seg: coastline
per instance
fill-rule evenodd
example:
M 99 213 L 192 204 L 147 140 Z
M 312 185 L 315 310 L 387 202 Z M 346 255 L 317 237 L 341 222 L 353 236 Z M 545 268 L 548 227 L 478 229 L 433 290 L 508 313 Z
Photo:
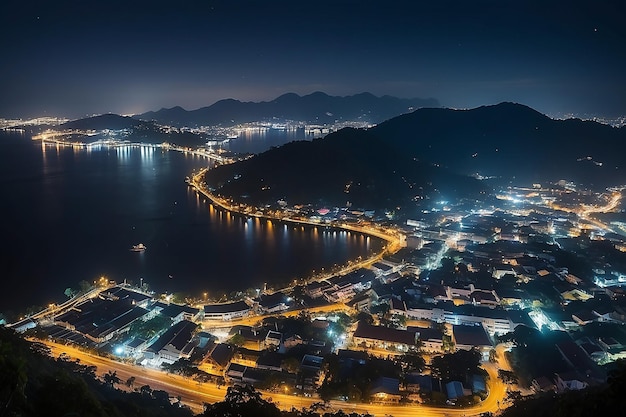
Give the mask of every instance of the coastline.
M 364 249 L 367 245 L 368 249 L 352 252 L 352 256 L 334 256 L 332 261 L 325 265 L 312 262 L 305 263 L 307 267 L 299 269 L 295 272 L 280 275 L 268 280 L 256 280 L 257 284 L 267 281 L 271 290 L 275 291 L 282 288 L 289 289 L 294 280 L 300 284 L 308 282 L 327 279 L 332 276 L 346 274 L 353 270 L 367 266 L 378 260 L 389 252 L 384 250 L 383 246 L 387 245 L 390 249 L 394 240 L 389 236 L 380 233 L 376 234 L 356 227 L 342 226 L 336 222 L 330 224 L 284 218 L 279 214 L 275 216 L 267 215 L 275 213 L 268 213 L 264 216 L 254 211 L 250 213 L 243 212 L 246 207 L 222 199 L 208 190 L 204 190 L 200 187 L 196 187 L 197 192 L 186 185 L 182 188 L 180 179 L 187 175 L 191 176 L 190 171 L 193 167 L 195 175 L 200 169 L 200 175 L 194 176 L 198 183 L 204 181 L 200 179 L 207 170 L 213 168 L 212 158 L 204 152 L 197 153 L 192 150 L 147 143 L 120 143 L 116 145 L 109 143 L 103 143 L 98 151 L 111 148 L 122 147 L 133 148 L 132 152 L 139 152 L 139 147 L 150 148 L 150 152 L 161 155 L 173 150 L 175 154 L 182 154 L 193 155 L 200 158 L 193 158 L 194 163 L 186 168 L 171 173 L 169 183 L 182 191 L 182 195 L 177 195 L 171 199 L 179 202 L 187 196 L 193 196 L 193 203 L 208 209 L 209 200 L 220 211 L 230 211 L 244 222 L 246 218 L 254 220 L 256 224 L 260 219 L 262 226 L 266 224 L 265 219 L 274 223 L 281 222 L 280 228 L 284 224 L 292 230 L 295 226 L 300 231 L 300 226 L 304 226 L 311 233 L 315 228 L 323 232 L 337 230 L 338 235 L 340 230 L 353 231 L 352 236 L 358 237 L 360 244 Z M 154 265 L 161 267 L 163 263 L 154 263 L 149 264 L 152 269 L 143 266 L 150 256 L 153 260 L 158 244 L 151 244 L 143 231 L 132 235 L 132 240 L 120 239 L 125 251 L 120 252 L 115 249 L 119 246 L 117 240 L 109 246 L 114 248 L 110 252 L 122 259 L 125 263 L 119 262 L 115 264 L 124 266 L 117 268 L 99 267 L 97 271 L 92 273 L 92 269 L 85 269 L 83 264 L 77 264 L 81 271 L 88 271 L 88 273 L 82 273 L 73 279 L 63 283 L 62 288 L 75 288 L 81 279 L 91 282 L 93 278 L 107 276 L 120 282 L 129 276 L 131 280 L 139 281 L 140 277 L 144 277 L 155 290 L 184 293 L 195 299 L 200 298 L 207 289 L 206 284 L 194 284 L 200 281 L 178 279 L 174 280 L 168 279 L 165 274 L 152 280 Z M 42 311 L 50 304 L 61 305 L 68 300 L 58 290 L 57 286 L 51 285 L 49 289 L 45 288 L 41 295 L 36 294 L 31 298 L 35 300 L 15 306 L 4 304 L 4 308 L 9 315 L 11 322 L 18 321 L 20 316 L 29 317 Z M 56 148 L 59 153 L 59 147 L 68 148 L 70 152 L 76 152 L 76 144 L 70 142 L 43 140 L 37 140 L 35 148 L 35 159 L 39 161 L 39 148 L 46 148 L 41 151 L 44 159 L 50 160 L 51 154 L 45 154 L 51 148 Z M 147 255 L 130 258 L 127 254 L 128 244 L 138 242 L 145 242 L 150 248 Z M 218 284 L 216 292 L 210 293 L 217 298 L 222 292 L 224 295 L 256 285 L 255 283 L 249 285 L 244 282 L 231 283 L 230 287 L 221 288 Z M 187 276 L 182 273 L 177 274 L 166 266 L 160 270 L 167 274 L 172 274 L 177 278 L 186 278 Z M 84 158 L 86 148 L 81 147 L 78 151 L 82 158 Z M 302 257 L 308 257 L 307 252 L 295 252 Z M 90 259 L 89 267 L 99 264 Z M 134 226 L 138 222 L 128 223 L 127 227 Z M 370 242 L 368 236 L 378 237 Z M 202 197 L 196 201 L 196 195 L 200 195 L 202 191 Z M 71 184 L 71 177 L 66 184 Z M 49 167 L 57 167 L 48 163 Z M 97 152 L 92 155 L 102 155 Z M 202 199 L 208 200 L 203 204 Z M 107 251 L 107 258 L 111 255 Z M 24 306 L 29 306 L 27 310 Z M 127 269 L 130 273 L 125 272 Z
M 342 230 L 361 233 L 366 236 L 378 238 L 387 242 L 381 252 L 353 264 L 348 259 L 348 265 L 344 265 L 338 271 L 329 273 L 312 278 L 306 281 L 323 280 L 338 275 L 344 275 L 355 270 L 362 268 L 367 267 L 380 260 L 386 255 L 395 253 L 402 248 L 402 240 L 399 234 L 397 236 L 391 231 L 382 232 L 375 229 L 354 226 L 342 223 L 336 224 L 321 225 L 318 223 L 300 219 L 273 216 L 266 214 L 251 214 L 247 213 L 243 210 L 241 205 L 235 206 L 231 205 L 225 200 L 214 195 L 201 185 L 201 180 L 204 175 L 210 168 L 206 167 L 201 170 L 189 178 L 188 185 L 208 199 L 212 203 L 224 210 L 233 213 L 243 216 L 250 216 L 275 221 L 318 227 L 325 226 Z

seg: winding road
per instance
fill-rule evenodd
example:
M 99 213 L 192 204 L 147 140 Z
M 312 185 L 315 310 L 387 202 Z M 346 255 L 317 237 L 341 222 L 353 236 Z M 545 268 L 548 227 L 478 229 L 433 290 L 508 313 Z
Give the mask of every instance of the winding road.
M 97 368 L 96 374 L 100 376 L 114 370 L 122 382 L 117 388 L 129 391 L 148 384 L 152 390 L 166 390 L 171 397 L 181 397 L 181 402 L 197 413 L 203 412 L 203 403 L 212 403 L 222 401 L 226 393 L 226 387 L 219 387 L 212 383 L 200 383 L 191 379 L 154 369 L 117 361 L 87 353 L 73 346 L 46 341 L 45 343 L 51 350 L 51 355 L 55 357 L 64 354 L 84 365 L 91 365 Z M 450 407 L 436 407 L 418 404 L 401 405 L 352 403 L 340 401 L 330 401 L 329 406 L 334 410 L 342 410 L 346 412 L 368 413 L 375 416 L 413 417 L 418 416 L 431 417 L 443 417 L 447 416 L 466 417 L 478 415 L 487 412 L 497 412 L 504 403 L 506 394 L 506 386 L 498 377 L 498 365 L 486 362 L 483 366 L 489 375 L 489 396 L 478 405 L 466 408 Z M 319 398 L 305 397 L 269 392 L 262 392 L 264 398 L 272 400 L 279 408 L 285 410 L 306 408 L 321 401 Z M 131 377 L 135 377 L 134 386 L 129 388 L 123 383 Z

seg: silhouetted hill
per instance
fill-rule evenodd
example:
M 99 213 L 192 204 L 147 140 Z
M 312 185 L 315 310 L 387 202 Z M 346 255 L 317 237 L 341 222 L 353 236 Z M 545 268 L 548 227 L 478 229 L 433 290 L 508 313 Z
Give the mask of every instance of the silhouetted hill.
M 207 183 L 221 194 L 238 200 L 243 199 L 255 204 L 270 204 L 282 198 L 293 204 L 323 202 L 340 206 L 349 201 L 358 206 L 381 208 L 404 206 L 420 199 L 441 196 L 448 198 L 475 195 L 485 186 L 466 177 L 477 172 L 484 176 L 496 176 L 522 184 L 569 179 L 589 185 L 615 185 L 626 182 L 621 144 L 626 142 L 626 130 L 579 120 L 554 120 L 526 106 L 508 103 L 467 110 L 425 108 L 394 118 L 368 130 L 345 129 L 313 142 L 294 142 L 266 152 L 248 160 L 208 171 Z M 292 95 L 279 97 L 279 101 L 296 100 Z
M 289 204 L 299 204 L 310 203 L 335 206 L 345 206 L 348 201 L 355 207 L 382 209 L 393 209 L 422 199 L 442 195 L 456 197 L 479 193 L 483 185 L 475 179 L 464 177 L 413 159 L 370 131 L 347 128 L 314 141 L 297 141 L 275 148 L 244 161 L 210 170 L 206 176 L 207 184 L 219 194 L 250 203 L 259 205 L 276 203 L 277 199 L 286 199 Z
M 101 115 L 70 121 L 59 126 L 60 129 L 92 130 L 100 130 L 109 129 L 114 130 L 129 129 L 137 127 L 145 123 L 130 117 L 122 116 L 115 114 L 105 114 Z
M 377 123 L 421 107 L 439 107 L 437 99 L 404 99 L 388 96 L 377 97 L 369 93 L 363 93 L 346 97 L 330 96 L 321 92 L 316 92 L 308 95 L 302 96 L 292 93 L 288 93 L 268 102 L 243 102 L 232 99 L 221 100 L 210 106 L 190 111 L 186 111 L 179 107 L 141 114 L 135 117 L 142 120 L 153 120 L 161 124 L 178 126 L 209 125 L 231 125 L 239 123 L 273 120 L 291 120 L 306 121 L 312 123 L 332 123 L 338 120 L 361 120 L 373 123 Z
M 425 108 L 390 120 L 372 128 L 372 132 L 402 150 L 421 160 L 437 163 L 464 174 L 480 173 L 485 176 L 515 177 L 518 181 L 539 182 L 550 180 L 570 179 L 580 183 L 602 185 L 626 182 L 625 157 L 621 150 L 626 140 L 626 129 L 577 119 L 554 120 L 526 106 L 510 103 L 503 103 L 493 106 L 485 106 L 469 110 L 460 110 Z

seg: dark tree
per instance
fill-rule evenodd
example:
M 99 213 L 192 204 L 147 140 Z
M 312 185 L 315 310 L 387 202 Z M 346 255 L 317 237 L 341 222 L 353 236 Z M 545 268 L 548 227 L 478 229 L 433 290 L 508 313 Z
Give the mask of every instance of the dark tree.
M 499 371 L 498 369 L 498 375 L 501 380 L 506 384 L 517 384 L 518 382 L 518 378 L 516 374 L 514 372 L 500 369 Z
M 446 381 L 453 381 L 451 380 L 465 381 L 467 377 L 473 374 L 484 374 L 484 371 L 479 367 L 480 363 L 480 353 L 476 350 L 464 351 L 466 350 L 460 350 L 454 353 L 437 356 L 433 358 L 430 366 L 432 375 Z
M 229 416 L 234 417 L 246 417 L 250 416 L 267 417 L 281 417 L 281 413 L 275 404 L 263 399 L 260 393 L 250 386 L 233 386 L 228 388 L 226 396 L 223 402 L 207 405 L 204 416 L 217 417 Z
M 374 321 L 372 315 L 365 312 L 359 312 L 356 316 L 356 321 L 361 321 L 369 325 L 372 325 Z
M 140 393 L 143 395 L 150 396 L 151 398 L 152 394 L 152 390 L 150 386 L 146 384 L 140 387 Z
M 408 353 L 398 357 L 397 359 L 403 370 L 403 371 L 407 373 L 412 372 L 422 372 L 425 368 L 426 364 L 424 359 L 421 355 L 413 353 Z
M 121 383 L 121 380 L 117 375 L 116 371 L 109 371 L 103 375 L 103 380 L 105 384 L 110 386 L 112 388 L 117 384 Z

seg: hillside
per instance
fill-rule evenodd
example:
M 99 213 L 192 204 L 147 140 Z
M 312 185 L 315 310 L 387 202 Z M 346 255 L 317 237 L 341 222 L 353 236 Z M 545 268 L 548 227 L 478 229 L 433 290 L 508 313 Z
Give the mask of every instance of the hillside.
M 363 93 L 345 97 L 331 96 L 318 92 L 303 96 L 292 93 L 287 93 L 269 102 L 243 102 L 232 99 L 221 100 L 210 106 L 195 110 L 187 111 L 179 107 L 148 112 L 135 117 L 142 120 L 153 120 L 160 124 L 177 126 L 222 125 L 232 125 L 240 123 L 263 121 L 274 121 L 295 120 L 318 124 L 331 123 L 338 121 L 363 121 L 373 123 L 378 123 L 401 114 L 423 107 L 439 107 L 439 102 L 434 99 L 404 99 L 388 96 L 377 97 L 369 93 Z
M 486 187 L 485 183 L 469 179 L 469 175 L 495 176 L 502 182 L 529 185 L 533 182 L 557 181 L 561 179 L 573 180 L 589 186 L 605 186 L 626 183 L 625 156 L 620 152 L 622 143 L 626 143 L 626 128 L 619 129 L 597 123 L 578 120 L 554 120 L 526 106 L 509 103 L 467 110 L 425 108 L 394 118 L 368 130 L 345 129 L 312 142 L 294 142 L 259 155 L 255 158 L 209 171 L 206 177 L 207 183 L 219 194 L 255 204 L 273 204 L 278 199 L 286 199 L 290 204 L 319 203 L 344 206 L 349 200 L 353 205 L 376 208 L 406 206 L 423 199 L 436 198 L 474 197 Z
M 281 147 L 270 150 L 244 161 L 210 170 L 206 176 L 207 185 L 219 194 L 252 204 L 273 204 L 279 199 L 286 199 L 289 204 L 303 204 L 310 203 L 321 205 L 345 206 L 348 201 L 355 207 L 382 209 L 391 209 L 408 205 L 413 201 L 444 196 L 451 198 L 478 194 L 483 188 L 479 181 L 418 161 L 395 149 L 379 137 L 368 131 L 347 128 L 319 140 L 291 142 Z
M 618 362 L 615 368 L 609 373 L 608 383 L 587 388 L 579 391 L 575 390 L 565 392 L 560 394 L 544 393 L 518 401 L 501 413 L 502 417 L 524 417 L 528 416 L 541 417 L 564 416 L 594 416 L 609 415 L 622 407 L 624 403 L 623 396 L 623 391 L 626 386 L 626 367 L 623 362 Z
M 460 173 L 504 177 L 507 181 L 514 178 L 521 183 L 552 181 L 566 179 L 587 185 L 605 186 L 626 183 L 626 158 L 621 150 L 626 140 L 626 128 L 620 129 L 597 123 L 575 119 L 563 120 L 554 120 L 526 106 L 510 103 L 503 103 L 493 106 L 485 106 L 469 110 L 433 109 L 422 109 L 387 121 L 373 128 L 371 132 L 386 140 L 395 148 L 408 152 L 418 159 L 440 164 Z
M 167 392 L 152 390 L 148 386 L 131 393 L 127 393 L 113 387 L 123 382 L 107 383 L 105 376 L 96 375 L 95 367 L 84 365 L 66 358 L 53 359 L 49 354 L 49 348 L 39 343 L 31 343 L 9 329 L 0 326 L 0 365 L 2 369 L 0 376 L 0 400 L 3 416 L 75 416 L 108 417 L 124 416 L 189 417 L 194 416 L 190 410 L 170 403 Z

